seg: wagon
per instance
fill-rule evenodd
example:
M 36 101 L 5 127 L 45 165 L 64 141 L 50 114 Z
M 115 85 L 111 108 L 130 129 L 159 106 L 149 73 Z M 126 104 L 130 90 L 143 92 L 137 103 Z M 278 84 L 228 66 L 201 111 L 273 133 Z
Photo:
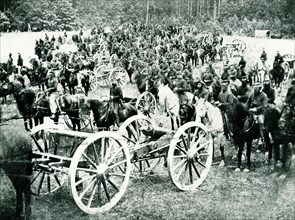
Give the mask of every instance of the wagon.
M 147 117 L 137 115 L 131 117 L 122 124 L 117 132 L 103 131 L 92 134 L 82 132 L 59 130 L 53 127 L 47 127 L 43 125 L 35 127 L 32 131 L 31 136 L 33 144 L 32 162 L 33 166 L 33 173 L 31 189 L 35 195 L 46 195 L 59 189 L 66 181 L 69 175 L 72 195 L 78 207 L 83 211 L 89 214 L 93 214 L 110 210 L 114 206 L 121 200 L 127 188 L 133 166 L 133 171 L 145 172 L 152 170 L 162 157 L 167 158 L 167 165 L 172 182 L 181 190 L 195 190 L 204 181 L 211 167 L 213 150 L 213 141 L 210 133 L 204 125 L 196 122 L 190 122 L 183 125 L 176 131 L 172 131 L 159 127 Z

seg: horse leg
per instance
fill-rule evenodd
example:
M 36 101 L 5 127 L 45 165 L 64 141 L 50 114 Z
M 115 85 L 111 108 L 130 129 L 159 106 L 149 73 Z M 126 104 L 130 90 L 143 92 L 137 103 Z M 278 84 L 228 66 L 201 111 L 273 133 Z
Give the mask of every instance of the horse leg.
M 252 140 L 248 140 L 250 141 L 247 141 L 247 149 L 246 153 L 247 159 L 247 168 L 243 170 L 245 171 L 243 172 L 248 172 L 250 171 L 251 163 L 251 156 L 252 144 Z
M 272 152 L 273 154 L 272 149 L 272 145 L 268 134 L 267 133 L 264 137 L 265 143 L 265 153 L 268 152 L 268 156 L 267 161 L 268 162 L 270 161 L 272 157 Z
M 241 170 L 242 160 L 242 155 L 245 142 L 243 141 L 239 143 L 238 146 L 238 153 L 237 157 L 238 161 L 238 165 L 235 171 L 239 172 Z
M 222 168 L 225 164 L 225 158 L 224 149 L 224 145 L 222 144 L 220 144 L 220 149 L 221 157 L 221 161 L 219 165 L 220 166 L 222 166 Z

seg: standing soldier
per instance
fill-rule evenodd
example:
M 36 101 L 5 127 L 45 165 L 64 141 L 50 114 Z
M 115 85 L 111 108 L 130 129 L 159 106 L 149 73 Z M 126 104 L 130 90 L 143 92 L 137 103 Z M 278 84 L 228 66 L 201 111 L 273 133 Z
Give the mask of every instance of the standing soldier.
M 58 81 L 53 71 L 50 71 L 48 75 L 48 83 L 47 81 L 48 89 L 44 92 L 48 92 L 49 98 L 49 103 L 51 114 L 50 119 L 53 119 L 53 121 L 56 117 L 57 106 L 56 99 L 58 94 L 57 90 L 58 86 Z
M 114 110 L 115 120 L 115 127 L 117 126 L 118 129 L 120 123 L 119 110 L 121 103 L 122 98 L 123 100 L 123 92 L 121 88 L 117 85 L 117 83 L 120 78 L 117 77 L 116 79 L 113 79 L 112 83 L 112 87 L 110 89 L 110 99 L 112 107 L 113 112 Z
M 12 72 L 13 74 L 13 60 L 12 55 L 13 54 L 9 53 L 9 57 L 7 63 L 7 72 L 9 76 Z
M 17 67 L 18 65 L 19 67 L 19 71 L 18 71 L 20 74 L 21 70 L 22 66 L 23 68 L 23 58 L 22 58 L 20 53 L 18 53 Z
M 292 109 L 293 108 L 295 107 L 295 78 L 293 78 L 291 84 L 291 85 L 288 89 L 287 94 L 285 100 L 285 104 L 290 105 Z
M 187 91 L 187 87 L 186 82 L 183 78 L 181 74 L 178 74 L 177 77 L 174 89 L 173 90 L 178 96 L 179 100 L 179 104 L 181 105 L 185 105 L 188 104 L 188 99 L 185 93 Z
M 265 48 L 263 48 L 262 55 L 261 53 L 260 60 L 265 62 L 267 59 L 267 55 L 265 51 Z

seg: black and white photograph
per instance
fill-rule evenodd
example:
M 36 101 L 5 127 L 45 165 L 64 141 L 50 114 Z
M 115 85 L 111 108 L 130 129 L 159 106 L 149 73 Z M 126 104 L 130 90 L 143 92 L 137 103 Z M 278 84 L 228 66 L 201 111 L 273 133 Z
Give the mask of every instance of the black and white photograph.
M 0 0 L 0 220 L 196 220 L 200 219 L 217 220 L 295 220 L 295 0 Z

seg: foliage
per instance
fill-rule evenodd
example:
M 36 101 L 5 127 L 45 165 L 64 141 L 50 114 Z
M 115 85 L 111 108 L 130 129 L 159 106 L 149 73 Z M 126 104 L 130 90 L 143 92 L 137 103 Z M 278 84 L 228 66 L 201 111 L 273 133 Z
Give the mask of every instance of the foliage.
M 34 30 L 69 30 L 81 28 L 89 28 L 120 24 L 131 21 L 145 23 L 147 17 L 149 25 L 155 25 L 172 23 L 176 23 L 182 25 L 196 24 L 201 30 L 213 29 L 220 32 L 232 34 L 240 34 L 248 36 L 253 36 L 256 29 L 269 29 L 272 33 L 281 34 L 287 37 L 295 36 L 295 0 L 221 0 L 218 10 L 220 12 L 217 20 L 213 20 L 214 0 L 111 0 L 19 0 L 2 0 L 8 9 L 5 13 L 6 17 L 10 20 L 1 25 L 1 31 L 6 31 L 8 25 L 10 30 L 17 30 L 26 31 L 29 22 Z M 192 3 L 191 12 L 188 6 L 189 1 Z M 149 2 L 149 12 L 147 16 L 147 2 Z M 198 3 L 202 5 L 201 10 L 198 6 Z

